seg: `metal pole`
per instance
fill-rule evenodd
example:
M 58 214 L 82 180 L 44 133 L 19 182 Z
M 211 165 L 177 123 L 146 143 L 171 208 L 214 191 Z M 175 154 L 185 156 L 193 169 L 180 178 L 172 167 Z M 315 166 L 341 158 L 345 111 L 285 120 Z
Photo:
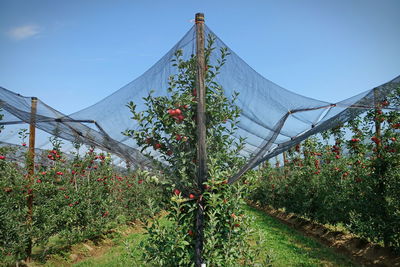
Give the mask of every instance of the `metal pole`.
M 28 214 L 27 223 L 29 227 L 32 225 L 33 207 L 33 193 L 31 188 L 33 183 L 34 177 L 34 168 L 35 146 L 35 137 L 37 104 L 37 98 L 32 96 L 31 101 L 31 116 L 30 120 L 29 143 L 29 148 L 27 161 L 28 177 L 29 181 L 27 202 L 28 210 Z M 31 236 L 29 236 L 26 251 L 27 255 L 27 259 L 28 263 L 31 259 L 32 249 L 32 241 Z
M 196 31 L 196 45 L 197 75 L 196 79 L 197 101 L 197 147 L 197 157 L 198 161 L 197 180 L 199 190 L 202 195 L 204 191 L 203 183 L 207 180 L 207 169 L 206 134 L 206 130 L 205 97 L 206 93 L 205 82 L 205 73 L 204 32 L 204 13 L 198 13 L 195 15 Z M 202 253 L 203 249 L 204 229 L 204 201 L 201 197 L 198 202 L 198 207 L 196 219 L 196 235 L 197 239 L 195 243 L 195 264 L 197 267 L 201 267 L 203 262 Z

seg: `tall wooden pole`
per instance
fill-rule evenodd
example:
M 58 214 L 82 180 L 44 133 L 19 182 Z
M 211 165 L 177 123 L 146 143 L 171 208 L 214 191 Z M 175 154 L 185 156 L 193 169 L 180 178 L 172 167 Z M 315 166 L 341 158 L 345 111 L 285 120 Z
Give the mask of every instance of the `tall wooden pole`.
M 27 160 L 28 177 L 29 181 L 28 192 L 27 204 L 28 208 L 28 214 L 27 223 L 29 227 L 32 224 L 33 208 L 33 193 L 31 188 L 34 180 L 34 173 L 35 141 L 36 118 L 37 106 L 37 98 L 32 96 L 31 101 L 31 116 L 30 120 L 29 143 L 29 148 Z M 32 240 L 29 236 L 26 251 L 27 255 L 27 259 L 28 263 L 31 259 L 32 249 Z
M 283 153 L 283 160 L 284 164 L 283 162 L 284 170 L 284 176 L 286 180 L 287 177 L 287 167 L 288 169 L 287 162 L 287 155 L 285 150 Z
M 379 120 L 379 113 L 382 113 L 381 106 L 379 99 L 379 93 L 377 88 L 375 88 L 374 91 L 374 96 L 375 114 L 375 135 L 379 140 L 379 142 L 376 142 L 377 155 L 379 155 L 381 151 L 380 152 L 381 146 L 381 123 Z
M 196 43 L 197 75 L 196 79 L 197 99 L 197 136 L 198 140 L 197 147 L 198 168 L 197 173 L 197 182 L 200 193 L 203 194 L 204 190 L 203 184 L 207 179 L 207 165 L 206 136 L 206 130 L 205 97 L 206 93 L 205 82 L 205 60 L 204 45 L 205 41 L 204 32 L 204 13 L 198 13 L 195 15 L 196 31 Z M 204 233 L 204 201 L 201 197 L 198 202 L 198 207 L 196 219 L 196 236 L 197 238 L 195 244 L 195 265 L 198 267 L 202 266 L 203 261 L 202 257 Z

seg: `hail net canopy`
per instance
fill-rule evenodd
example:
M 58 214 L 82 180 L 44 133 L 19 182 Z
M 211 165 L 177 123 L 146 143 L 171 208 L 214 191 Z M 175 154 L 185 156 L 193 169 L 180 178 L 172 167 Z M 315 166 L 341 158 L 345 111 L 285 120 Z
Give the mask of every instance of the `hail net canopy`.
M 245 138 L 245 146 L 242 153 L 248 160 L 236 175 L 230 178 L 230 182 L 234 182 L 246 171 L 281 153 L 312 135 L 337 126 L 372 108 L 376 107 L 376 103 L 384 100 L 387 95 L 400 85 L 400 76 L 384 84 L 337 103 L 330 103 L 303 96 L 285 89 L 262 76 L 249 66 L 206 26 L 205 35 L 215 36 L 215 52 L 211 55 L 209 65 L 217 65 L 220 48 L 227 48 L 230 54 L 215 81 L 223 87 L 225 94 L 229 99 L 235 91 L 239 93 L 237 105 L 242 109 L 236 138 Z M 126 105 L 131 100 L 137 105 L 137 112 L 145 108 L 143 99 L 152 90 L 155 96 L 168 95 L 167 89 L 169 77 L 177 73 L 177 67 L 171 62 L 177 50 L 182 50 L 184 60 L 189 59 L 195 52 L 195 27 L 192 27 L 176 45 L 154 65 L 142 75 L 104 99 L 93 105 L 67 116 L 38 100 L 38 111 L 35 119 L 37 128 L 49 134 L 58 136 L 69 141 L 78 141 L 111 152 L 136 165 L 143 166 L 151 164 L 150 160 L 143 155 L 135 142 L 121 133 L 128 129 L 134 129 L 138 126 L 131 118 L 131 114 Z M 4 88 L 0 88 L 0 106 L 3 110 L 4 118 L 0 123 L 6 126 L 0 136 L 1 142 L 9 142 L 15 135 L 20 123 L 29 123 L 31 119 L 31 99 L 14 93 Z M 145 151 L 157 157 L 157 151 Z M 400 109 L 395 106 L 388 106 L 387 109 Z

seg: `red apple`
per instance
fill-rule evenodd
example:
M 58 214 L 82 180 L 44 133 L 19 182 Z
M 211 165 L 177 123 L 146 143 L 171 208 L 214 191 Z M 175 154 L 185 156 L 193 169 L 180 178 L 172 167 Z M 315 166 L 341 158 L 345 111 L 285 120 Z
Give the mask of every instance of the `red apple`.
M 380 139 L 378 137 L 374 136 L 370 139 L 377 144 L 381 143 L 380 142 Z
M 157 143 L 154 145 L 154 149 L 156 150 L 161 148 L 161 144 Z

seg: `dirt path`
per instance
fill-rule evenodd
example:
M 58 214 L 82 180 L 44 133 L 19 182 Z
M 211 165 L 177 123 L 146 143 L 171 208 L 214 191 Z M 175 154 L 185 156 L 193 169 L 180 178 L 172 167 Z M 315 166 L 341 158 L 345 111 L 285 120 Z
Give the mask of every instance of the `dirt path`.
M 375 244 L 370 243 L 363 239 L 356 237 L 353 235 L 331 230 L 322 225 L 308 221 L 293 214 L 290 214 L 268 207 L 263 208 L 257 205 L 249 204 L 253 207 L 263 211 L 269 215 L 281 221 L 281 222 L 294 228 L 306 235 L 329 247 L 335 248 L 336 251 L 349 257 L 357 263 L 364 266 L 372 266 L 393 267 L 400 266 L 400 256 L 396 256 L 392 251 Z

